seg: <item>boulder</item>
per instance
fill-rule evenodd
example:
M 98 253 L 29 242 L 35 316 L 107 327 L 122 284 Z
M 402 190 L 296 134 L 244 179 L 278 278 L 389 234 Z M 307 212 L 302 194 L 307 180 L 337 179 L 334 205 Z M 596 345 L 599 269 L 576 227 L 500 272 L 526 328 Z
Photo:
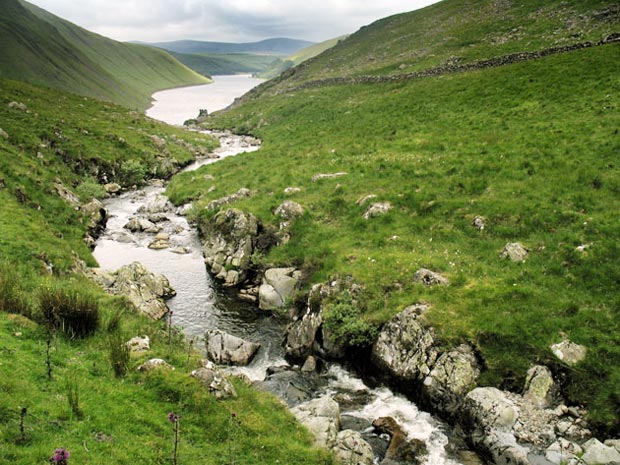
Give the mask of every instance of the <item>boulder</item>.
M 420 381 L 430 374 L 431 368 L 439 356 L 432 328 L 425 328 L 418 320 L 418 315 L 429 307 L 423 304 L 419 304 L 408 307 L 384 325 L 372 349 L 371 358 L 373 364 L 383 371 L 401 380 L 411 381 L 415 380 Z
M 200 233 L 204 239 L 203 248 L 206 263 L 211 273 L 218 279 L 226 281 L 226 285 L 233 286 L 245 281 L 247 269 L 249 268 L 251 256 L 254 249 L 254 242 L 258 235 L 259 223 L 255 216 L 236 209 L 229 209 L 224 211 L 220 211 L 210 220 L 199 224 Z M 230 271 L 236 272 L 231 275 Z
M 312 399 L 315 393 L 319 390 L 321 379 L 315 376 L 311 376 L 298 370 L 289 367 L 277 368 L 272 367 L 268 369 L 266 378 L 262 381 L 256 382 L 254 385 L 256 388 L 274 395 L 285 402 L 289 408 L 299 405 Z
M 8 105 L 9 108 L 14 109 L 15 109 L 26 112 L 27 110 L 27 106 L 21 102 L 11 101 Z
M 141 353 L 146 352 L 150 350 L 150 337 L 146 336 L 138 336 L 133 338 L 129 340 L 126 344 L 129 349 L 131 353 Z
M 524 262 L 529 254 L 529 250 L 525 247 L 519 243 L 508 243 L 502 250 L 501 254 L 502 258 L 507 258 L 514 262 Z
M 374 420 L 372 425 L 379 434 L 385 434 L 389 435 L 390 439 L 389 445 L 381 465 L 400 465 L 419 464 L 423 463 L 427 455 L 427 451 L 425 443 L 417 439 L 409 439 L 406 433 L 394 418 L 390 417 L 381 417 Z
M 611 447 L 613 447 L 620 452 L 620 439 L 609 439 L 604 442 L 604 445 Z
M 208 391 L 212 395 L 217 399 L 223 399 L 236 398 L 237 394 L 234 387 L 221 371 L 216 368 L 212 363 L 207 363 L 205 366 L 196 370 L 192 371 L 191 376 L 197 379 Z
M 246 188 L 241 188 L 235 193 L 212 201 L 206 206 L 207 210 L 215 210 L 223 206 L 237 201 L 241 199 L 251 197 L 251 191 Z
M 0 138 L 7 140 L 9 139 L 9 137 L 8 133 L 1 128 L 0 129 Z
M 336 445 L 338 432 L 340 428 L 340 413 L 338 403 L 329 396 L 325 396 L 309 401 L 291 409 L 291 411 L 298 421 L 314 435 L 316 446 L 331 449 Z
M 66 188 L 63 184 L 56 182 L 54 184 L 54 188 L 57 194 L 65 201 L 73 207 L 80 207 L 80 201 L 78 197 L 73 192 Z
M 587 349 L 586 347 L 575 343 L 569 340 L 565 340 L 561 342 L 553 345 L 552 344 L 551 349 L 554 355 L 560 360 L 570 366 L 574 366 L 585 359 L 587 353 Z
M 367 220 L 373 218 L 387 214 L 393 207 L 390 202 L 380 202 L 371 204 L 365 213 L 364 212 L 363 218 Z
M 207 352 L 208 358 L 218 364 L 241 365 L 248 365 L 252 360 L 256 353 L 260 349 L 260 344 L 247 341 L 219 330 L 208 330 L 205 335 Z
M 148 372 L 152 371 L 156 369 L 170 370 L 174 370 L 175 368 L 163 359 L 156 359 L 158 358 L 149 360 L 138 367 L 137 371 L 144 372 Z
M 371 194 L 360 197 L 356 202 L 356 204 L 359 206 L 363 206 L 370 200 L 377 198 L 377 195 Z
M 524 398 L 528 401 L 534 404 L 540 408 L 546 408 L 552 403 L 554 395 L 556 394 L 558 390 L 553 378 L 551 371 L 546 366 L 534 366 L 528 370 L 525 383 L 524 394 Z
M 287 332 L 287 337 L 285 349 L 287 355 L 293 358 L 302 360 L 311 354 L 317 332 L 323 321 L 322 316 L 320 312 L 314 312 L 309 307 L 306 313 L 301 320 L 291 324 Z
M 164 213 L 173 211 L 174 209 L 173 205 L 170 203 L 168 198 L 164 195 L 158 194 L 150 201 L 145 205 L 141 206 L 137 212 L 150 214 L 159 213 Z
M 364 440 L 362 436 L 359 432 L 350 430 L 344 430 L 339 432 L 336 438 L 335 444 L 332 449 L 337 462 L 344 465 L 372 465 L 374 458 L 373 450 L 368 442 Z
M 417 283 L 421 283 L 427 286 L 442 285 L 446 285 L 449 283 L 448 279 L 440 274 L 424 268 L 421 268 L 414 274 L 413 281 Z
M 165 276 L 153 273 L 147 270 L 143 265 L 138 262 L 133 263 L 122 267 L 114 273 L 109 274 L 95 273 L 95 280 L 105 289 L 112 294 L 125 296 L 134 306 L 139 312 L 156 320 L 161 318 L 168 312 L 168 308 L 164 301 L 167 298 L 173 297 L 176 293 Z M 113 279 L 112 283 L 109 279 Z
M 576 465 L 581 461 L 577 458 L 583 454 L 583 449 L 578 444 L 568 441 L 564 438 L 559 439 L 548 447 L 545 452 L 545 458 L 554 465 Z
M 484 230 L 486 225 L 486 220 L 482 217 L 478 216 L 476 217 L 475 217 L 472 223 L 474 227 L 476 227 L 479 231 L 483 231 Z
M 480 368 L 473 350 L 469 345 L 463 344 L 448 352 L 443 353 L 437 360 L 430 373 L 424 380 L 424 393 L 429 399 L 434 407 L 443 412 L 451 414 L 456 412 L 464 396 L 475 386 L 480 373 Z
M 294 268 L 274 268 L 266 271 L 262 284 L 259 289 L 259 308 L 266 310 L 272 310 L 284 307 L 292 296 L 298 284 L 301 273 Z
M 337 173 L 329 173 L 325 174 L 321 173 L 319 174 L 315 174 L 312 178 L 312 182 L 317 182 L 324 179 L 334 179 L 342 177 L 347 175 L 349 173 L 343 172 L 339 172 Z
M 161 239 L 155 239 L 155 240 L 151 242 L 148 246 L 149 249 L 156 250 L 162 250 L 170 248 L 171 244 L 167 240 Z
M 613 447 L 604 445 L 596 439 L 589 439 L 582 447 L 585 452 L 581 458 L 588 465 L 605 465 L 609 464 L 620 463 L 620 452 Z
M 316 358 L 312 356 L 308 356 L 301 369 L 302 374 L 303 373 L 312 373 L 316 371 L 317 367 L 317 363 Z
M 286 220 L 290 220 L 303 215 L 305 209 L 298 203 L 293 201 L 287 200 L 278 206 L 274 212 L 274 216 L 278 216 Z
M 120 185 L 116 183 L 109 183 L 104 185 L 104 188 L 107 194 L 118 194 L 121 190 L 122 189 Z
M 519 416 L 519 411 L 512 401 L 500 390 L 492 387 L 480 387 L 474 389 L 466 395 L 463 409 L 465 413 L 479 428 L 488 429 L 503 429 L 507 430 L 511 429 Z
M 150 221 L 144 218 L 134 216 L 129 220 L 127 224 L 125 224 L 124 228 L 129 230 L 133 232 L 154 231 L 158 229 L 156 225 Z
M 97 238 L 105 229 L 108 217 L 107 212 L 104 207 L 103 203 L 96 199 L 93 199 L 92 201 L 81 206 L 80 210 L 87 219 L 87 225 L 90 235 Z
M 147 216 L 147 220 L 152 223 L 157 223 L 162 222 L 170 220 L 169 219 L 166 213 L 160 212 L 158 213 L 154 213 L 150 214 Z
M 285 194 L 288 195 L 292 195 L 301 192 L 301 188 L 295 187 L 287 187 L 284 191 Z

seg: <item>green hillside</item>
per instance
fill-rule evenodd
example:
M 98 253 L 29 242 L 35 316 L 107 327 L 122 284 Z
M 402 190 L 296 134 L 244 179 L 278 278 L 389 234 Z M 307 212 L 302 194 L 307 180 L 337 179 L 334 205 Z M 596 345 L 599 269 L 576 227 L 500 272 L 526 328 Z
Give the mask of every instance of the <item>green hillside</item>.
M 218 54 L 214 53 L 196 54 L 188 54 L 173 52 L 169 53 L 182 63 L 199 73 L 206 76 L 219 75 L 226 75 L 242 73 L 258 73 L 263 71 L 269 67 L 273 62 L 279 59 L 272 55 L 259 55 L 243 53 Z
M 206 124 L 258 135 L 265 142 L 260 152 L 226 159 L 193 175 L 179 175 L 167 189 L 175 202 L 197 201 L 197 221 L 208 221 L 212 213 L 200 207 L 223 194 L 220 189 L 209 194 L 213 178 L 231 193 L 245 186 L 255 195 L 234 204 L 278 228 L 273 212 L 286 198 L 299 202 L 307 212 L 292 225 L 290 242 L 254 259 L 257 266 L 292 265 L 311 273 L 310 284 L 348 275 L 364 287 L 363 321 L 340 328 L 352 345 L 369 344 L 380 325 L 414 302 L 427 301 L 433 306 L 424 316 L 450 347 L 466 340 L 475 346 L 486 363 L 481 383 L 521 391 L 527 368 L 536 362 L 550 365 L 561 380 L 563 393 L 571 403 L 587 406 L 593 426 L 603 435 L 620 433 L 620 303 L 617 290 L 620 283 L 619 251 L 620 135 L 620 44 L 611 44 L 495 68 L 397 82 L 332 85 L 293 90 L 301 81 L 348 74 L 391 73 L 405 63 L 404 70 L 430 68 L 455 55 L 463 61 L 601 37 L 620 28 L 617 12 L 608 2 L 549 1 L 543 9 L 534 1 L 508 2 L 447 0 L 419 12 L 396 16 L 373 24 L 266 86 L 279 93 L 256 93 L 232 110 L 213 116 Z M 555 360 L 548 347 L 566 337 L 589 348 L 586 360 L 574 369 Z M 418 268 L 429 268 L 448 277 L 449 286 L 428 287 L 412 282 Z M 381 217 L 363 219 L 369 204 L 359 205 L 358 199 L 376 194 L 375 202 L 390 202 L 392 209 Z M 531 253 L 523 264 L 501 258 L 503 246 L 516 241 L 525 245 Z M 312 181 L 313 174 L 347 172 L 337 180 Z M 477 216 L 487 224 L 481 231 L 472 224 Z M 297 186 L 301 191 L 289 198 L 284 189 Z
M 253 463 L 259 465 L 282 463 L 314 465 L 333 464 L 329 456 L 313 447 L 309 432 L 303 431 L 284 407 L 270 395 L 254 391 L 241 381 L 233 381 L 239 398 L 219 401 L 187 374 L 198 367 L 201 354 L 189 352 L 186 340 L 163 324 L 137 315 L 123 298 L 108 296 L 93 283 L 71 272 L 77 257 L 96 265 L 84 240 L 89 217 L 59 195 L 59 184 L 86 202 L 105 193 L 100 181 L 119 181 L 123 186 L 140 185 L 145 178 L 166 176 L 195 157 L 195 150 L 210 150 L 218 143 L 208 136 L 168 126 L 120 106 L 0 78 L 0 289 L 0 462 L 19 464 L 48 463 L 56 448 L 67 448 L 71 455 L 69 463 L 139 465 L 171 463 L 174 433 L 167 413 L 180 414 L 178 463 L 191 464 Z M 119 352 L 125 341 L 137 335 L 149 334 L 152 352 L 133 356 L 121 365 Z M 89 334 L 77 337 L 45 316 L 62 309 L 73 315 L 73 321 L 88 322 Z M 164 358 L 178 368 L 174 371 L 137 372 L 137 367 L 150 357 Z M 47 360 L 53 376 L 48 377 Z
M 276 89 L 294 87 L 306 81 L 334 77 L 372 75 L 397 75 L 449 64 L 462 64 L 517 52 L 534 50 L 586 41 L 598 41 L 613 32 L 617 32 L 620 16 L 617 2 L 606 0 L 551 0 L 543 2 L 535 0 L 514 1 L 462 0 L 445 0 L 423 9 L 386 18 L 365 27 L 316 58 L 295 69 Z
M 305 48 L 283 59 L 279 59 L 271 64 L 267 69 L 259 73 L 258 77 L 265 79 L 271 79 L 276 77 L 288 69 L 312 58 L 322 53 L 326 50 L 335 46 L 340 41 L 345 39 L 349 35 L 343 35 Z
M 5 0 L 0 18 L 0 77 L 19 80 L 81 94 L 141 109 L 149 107 L 151 94 L 157 90 L 185 85 L 205 83 L 209 81 L 181 64 L 165 52 L 144 46 L 120 43 L 85 30 L 24 1 L 18 0 Z

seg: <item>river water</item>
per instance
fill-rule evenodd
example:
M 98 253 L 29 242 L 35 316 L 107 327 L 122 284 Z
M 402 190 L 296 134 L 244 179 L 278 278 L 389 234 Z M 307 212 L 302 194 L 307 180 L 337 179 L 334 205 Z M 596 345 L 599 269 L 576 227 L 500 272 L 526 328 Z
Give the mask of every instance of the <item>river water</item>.
M 175 125 L 182 125 L 184 121 L 197 117 L 200 109 L 205 109 L 210 113 L 227 107 L 237 98 L 264 81 L 247 75 L 224 75 L 214 77 L 214 83 L 206 85 L 195 86 L 166 90 L 155 93 L 152 97 L 154 101 L 153 106 L 146 111 L 147 116 Z
M 216 328 L 263 345 L 249 367 L 228 369 L 233 373 L 242 373 L 254 381 L 264 380 L 269 367 L 287 365 L 282 345 L 285 329 L 280 322 L 250 304 L 241 302 L 214 284 L 206 271 L 199 238 L 196 231 L 181 214 L 183 209 L 170 208 L 166 213 L 167 220 L 157 224 L 162 230 L 170 235 L 171 248 L 164 250 L 152 250 L 147 247 L 155 239 L 153 234 L 130 232 L 124 227 L 132 216 L 148 216 L 142 209 L 164 194 L 165 187 L 151 186 L 139 191 L 134 191 L 106 200 L 105 205 L 110 217 L 105 232 L 97 242 L 94 255 L 102 268 L 113 270 L 137 260 L 151 270 L 166 275 L 178 295 L 167 302 L 173 313 L 173 325 L 182 327 L 186 335 L 197 342 L 196 347 L 204 351 L 204 332 Z M 405 398 L 384 387 L 370 388 L 358 377 L 337 364 L 330 364 L 324 371 L 321 385 L 312 395 L 318 397 L 327 394 L 346 399 L 363 399 L 341 404 L 341 413 L 355 423 L 363 425 L 358 429 L 368 437 L 372 436 L 372 427 L 368 426 L 373 419 L 383 416 L 391 416 L 398 421 L 411 439 L 418 439 L 426 442 L 428 454 L 424 463 L 428 465 L 456 465 L 460 463 L 446 452 L 449 432 L 446 426 Z M 232 135 L 218 134 L 223 144 L 217 155 L 221 157 L 257 150 L 254 140 Z M 180 113 L 172 91 L 166 91 L 166 99 L 158 99 L 150 113 L 169 123 L 178 123 Z M 185 169 L 192 170 L 218 160 L 203 159 Z M 179 89 L 179 99 L 186 99 L 187 89 Z M 199 109 L 210 105 L 207 99 L 206 104 L 194 102 L 194 107 Z M 241 93 L 227 96 L 229 103 Z M 241 86 L 239 92 L 244 92 L 245 86 Z

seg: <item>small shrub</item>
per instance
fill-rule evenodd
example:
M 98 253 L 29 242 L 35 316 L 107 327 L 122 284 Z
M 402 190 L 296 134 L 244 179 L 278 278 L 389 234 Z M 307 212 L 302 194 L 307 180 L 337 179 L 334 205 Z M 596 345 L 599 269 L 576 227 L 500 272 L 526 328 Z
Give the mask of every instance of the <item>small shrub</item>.
M 326 306 L 324 313 L 324 327 L 334 335 L 334 339 L 341 342 L 348 348 L 361 348 L 366 347 L 372 344 L 376 336 L 376 329 L 363 319 L 359 308 L 352 303 L 349 297 Z
M 79 383 L 77 373 L 73 371 L 69 371 L 66 375 L 65 380 L 65 391 L 70 408 L 73 413 L 77 419 L 82 419 L 82 412 L 79 406 Z
M 122 163 L 119 172 L 119 178 L 120 184 L 127 186 L 143 184 L 144 180 L 147 173 L 147 170 L 138 160 L 132 159 Z
M 76 192 L 82 202 L 87 202 L 94 198 L 98 199 L 102 199 L 106 196 L 106 192 L 104 187 L 92 179 L 88 179 L 76 187 Z
M 71 287 L 57 286 L 46 286 L 39 291 L 38 298 L 41 311 L 44 322 L 48 329 L 59 330 L 68 337 L 83 338 L 93 334 L 99 327 L 99 306 L 95 297 L 87 292 Z
M 125 376 L 129 368 L 130 356 L 130 351 L 121 334 L 117 332 L 108 336 L 107 340 L 108 358 L 116 377 L 121 377 Z

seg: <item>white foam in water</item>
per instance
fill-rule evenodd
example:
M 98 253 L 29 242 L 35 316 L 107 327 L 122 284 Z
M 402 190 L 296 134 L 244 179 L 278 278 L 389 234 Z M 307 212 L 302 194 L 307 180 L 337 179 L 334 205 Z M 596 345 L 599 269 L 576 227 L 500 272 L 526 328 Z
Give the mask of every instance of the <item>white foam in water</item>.
M 348 371 L 337 365 L 333 365 L 329 369 L 328 373 L 331 378 L 329 384 L 330 388 L 336 390 L 368 391 L 374 399 L 359 410 L 347 411 L 347 414 L 365 419 L 370 422 L 377 418 L 387 416 L 392 417 L 399 423 L 410 439 L 417 439 L 425 442 L 428 452 L 428 456 L 424 463 L 428 465 L 459 465 L 459 463 L 447 457 L 445 447 L 448 443 L 448 438 L 441 429 L 440 425 L 430 414 L 420 411 L 416 405 L 404 397 L 393 393 L 390 389 L 383 387 L 375 389 L 368 388 L 361 379 L 355 377 Z
M 225 369 L 225 372 L 235 375 L 245 375 L 252 381 L 263 381 L 267 376 L 267 371 L 269 367 L 278 366 L 287 366 L 289 365 L 283 357 L 278 356 L 274 356 L 270 346 L 266 347 L 262 347 L 258 352 L 255 357 L 249 365 L 244 367 L 230 367 Z

